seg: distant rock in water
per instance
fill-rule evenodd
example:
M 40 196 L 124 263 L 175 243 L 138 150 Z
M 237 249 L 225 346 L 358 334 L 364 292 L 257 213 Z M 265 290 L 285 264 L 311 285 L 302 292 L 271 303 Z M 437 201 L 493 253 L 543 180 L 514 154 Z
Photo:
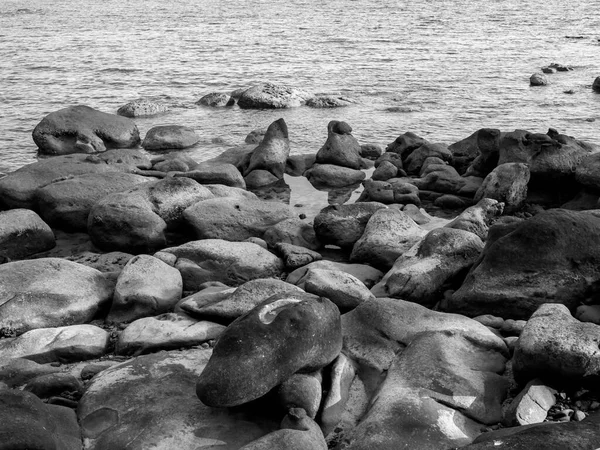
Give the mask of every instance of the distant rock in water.
M 344 107 L 348 106 L 354 102 L 344 97 L 338 96 L 331 96 L 316 96 L 311 98 L 306 101 L 306 106 L 314 108 L 331 108 Z
M 305 91 L 297 89 L 284 85 L 278 85 L 270 83 L 263 83 L 252 87 L 244 91 L 238 99 L 238 105 L 243 109 L 272 109 L 298 107 L 305 103 L 312 95 Z
M 544 74 L 540 73 L 535 73 L 531 75 L 530 80 L 530 85 L 533 86 L 544 86 L 548 84 L 548 81 Z
M 227 94 L 214 92 L 202 96 L 195 104 L 212 107 L 221 107 L 234 106 L 235 102 L 234 98 Z
M 121 106 L 117 111 L 118 115 L 131 118 L 148 116 L 152 116 L 164 113 L 169 110 L 167 106 L 158 102 L 144 99 L 138 99 Z
M 50 113 L 34 128 L 32 135 L 33 139 L 41 154 L 61 155 L 75 153 L 91 153 L 102 152 L 111 148 L 129 148 L 136 147 L 140 142 L 139 131 L 136 124 L 131 119 L 112 114 L 107 114 L 89 107 L 80 105 L 66 108 Z
M 600 93 L 600 76 L 597 76 L 592 85 L 592 89 L 595 91 Z

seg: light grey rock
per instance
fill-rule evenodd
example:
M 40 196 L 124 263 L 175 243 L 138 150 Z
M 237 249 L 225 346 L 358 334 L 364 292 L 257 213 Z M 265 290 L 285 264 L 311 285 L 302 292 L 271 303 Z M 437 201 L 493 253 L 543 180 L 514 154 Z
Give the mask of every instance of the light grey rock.
M 24 258 L 33 254 L 46 251 L 55 247 L 56 243 L 55 236 L 49 225 L 42 220 L 35 212 L 28 209 L 12 209 L 12 210 L 0 212 L 0 254 L 12 260 Z

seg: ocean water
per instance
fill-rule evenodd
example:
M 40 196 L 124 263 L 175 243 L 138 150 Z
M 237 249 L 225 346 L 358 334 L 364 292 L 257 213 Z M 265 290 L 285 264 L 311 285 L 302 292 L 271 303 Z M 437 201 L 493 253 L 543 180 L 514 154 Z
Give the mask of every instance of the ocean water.
M 288 125 L 293 153 L 316 152 L 324 142 L 329 120 L 347 120 L 359 142 L 386 144 L 408 130 L 435 142 L 453 143 L 486 126 L 508 131 L 518 128 L 544 133 L 550 126 L 577 138 L 600 144 L 600 95 L 591 91 L 591 83 L 600 73 L 600 0 L 485 0 L 415 0 L 411 1 L 321 0 L 248 0 L 236 2 L 218 0 L 174 1 L 143 0 L 1 0 L 0 5 L 0 172 L 8 172 L 37 159 L 37 151 L 30 132 L 46 114 L 70 105 L 83 104 L 111 113 L 134 98 L 150 98 L 169 104 L 172 112 L 155 118 L 136 119 L 142 135 L 154 125 L 179 124 L 193 127 L 202 138 L 199 144 L 187 152 L 201 161 L 243 142 L 246 134 L 283 116 Z M 197 106 L 194 102 L 209 92 L 228 92 L 262 81 L 287 84 L 314 92 L 339 94 L 356 99 L 358 103 L 348 108 L 319 110 L 306 107 L 283 110 L 242 111 L 239 107 L 214 109 Z M 554 62 L 572 66 L 574 70 L 549 75 L 549 86 L 530 88 L 529 75 Z

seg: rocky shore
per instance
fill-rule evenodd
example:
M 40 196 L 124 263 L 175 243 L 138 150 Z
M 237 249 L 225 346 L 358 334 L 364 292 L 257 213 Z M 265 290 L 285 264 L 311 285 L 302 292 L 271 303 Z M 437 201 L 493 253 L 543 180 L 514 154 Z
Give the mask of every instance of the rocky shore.
M 196 162 L 180 150 L 198 142 L 193 130 L 181 125 L 155 127 L 142 140 L 133 116 L 165 112 L 159 106 L 138 102 L 113 116 L 81 105 L 50 113 L 32 132 L 42 158 L 0 178 L 0 450 L 31 449 L 340 449 L 594 449 L 600 446 L 600 147 L 550 129 L 546 134 L 483 128 L 448 147 L 406 131 L 385 148 L 356 140 L 348 123 L 335 120 L 326 125 L 328 137 L 315 154 L 291 155 L 286 121 L 275 120 L 266 131 L 250 133 L 246 143 L 206 162 Z M 228 97 L 209 95 L 200 102 L 206 106 L 277 107 L 307 102 L 310 96 L 267 85 Z M 291 202 L 294 190 L 307 185 L 326 194 L 327 203 L 308 205 Z M 351 100 L 337 98 L 310 100 L 330 108 Z

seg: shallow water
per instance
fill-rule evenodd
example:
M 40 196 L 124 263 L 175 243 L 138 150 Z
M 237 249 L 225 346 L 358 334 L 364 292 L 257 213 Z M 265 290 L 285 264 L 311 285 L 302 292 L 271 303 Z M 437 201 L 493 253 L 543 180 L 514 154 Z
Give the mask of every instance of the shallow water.
M 135 98 L 148 97 L 168 103 L 173 109 L 168 115 L 136 120 L 143 135 L 151 126 L 170 123 L 192 126 L 203 139 L 189 152 L 200 161 L 242 142 L 247 133 L 283 116 L 288 124 L 293 153 L 316 152 L 325 140 L 327 123 L 332 119 L 348 121 L 360 142 L 386 144 L 408 130 L 437 142 L 452 143 L 483 127 L 545 132 L 550 126 L 575 137 L 600 144 L 600 95 L 591 92 L 591 83 L 600 73 L 600 14 L 595 14 L 600 2 L 549 0 L 543 3 L 531 0 L 496 0 L 481 2 L 466 0 L 393 1 L 311 0 L 268 2 L 263 0 L 180 2 L 121 0 L 3 0 L 0 4 L 0 153 L 0 172 L 11 171 L 37 158 L 30 132 L 47 113 L 70 105 L 85 104 L 110 113 Z M 333 110 L 316 110 L 305 107 L 272 111 L 250 111 L 237 108 L 209 109 L 194 104 L 203 95 L 212 91 L 229 92 L 259 81 L 284 83 L 319 93 L 339 93 L 360 101 L 356 106 Z M 573 65 L 574 71 L 549 75 L 550 86 L 530 88 L 529 75 L 552 62 Z

